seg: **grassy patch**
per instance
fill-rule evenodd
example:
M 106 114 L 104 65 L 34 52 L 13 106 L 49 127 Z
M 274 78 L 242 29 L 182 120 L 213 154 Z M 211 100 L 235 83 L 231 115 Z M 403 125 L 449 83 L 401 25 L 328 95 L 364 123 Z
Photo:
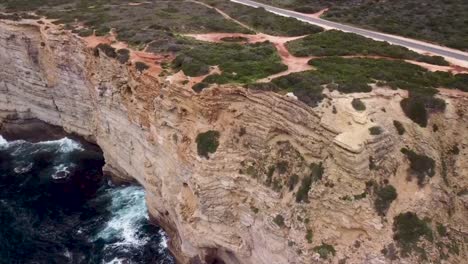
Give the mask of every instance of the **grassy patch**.
M 393 226 L 394 236 L 394 240 L 396 240 L 402 251 L 402 255 L 406 255 L 410 253 L 418 248 L 417 244 L 421 238 L 425 238 L 431 241 L 433 238 L 432 231 L 427 223 L 423 220 L 418 217 L 415 213 L 411 212 L 405 212 L 407 213 L 402 213 L 395 217 Z
M 417 153 L 408 149 L 404 148 L 400 151 L 406 155 L 410 163 L 410 168 L 411 172 L 415 174 L 418 180 L 418 184 L 421 186 L 423 185 L 426 177 L 433 177 L 435 174 L 435 161 L 431 158 L 425 155 Z
M 196 139 L 197 146 L 197 150 L 198 154 L 202 157 L 209 158 L 209 153 L 215 153 L 219 145 L 219 142 L 220 132 L 211 130 L 206 132 L 198 134 L 198 135 Z
M 190 49 L 184 50 L 174 61 L 174 68 L 183 70 L 186 75 L 193 76 L 200 76 L 208 73 L 209 66 L 219 66 L 222 73 L 209 76 L 203 81 L 209 83 L 219 83 L 221 84 L 230 82 L 243 83 L 251 83 L 258 79 L 286 70 L 288 68 L 281 61 L 274 47 L 269 43 L 260 43 L 244 45 L 233 43 L 202 43 Z
M 442 57 L 434 57 L 420 54 L 401 46 L 392 45 L 386 42 L 377 41 L 352 33 L 347 33 L 336 30 L 331 30 L 311 35 L 304 38 L 292 41 L 287 43 L 287 47 L 293 55 L 302 57 L 309 56 L 344 56 L 351 55 L 374 56 L 381 56 L 399 59 L 407 59 L 420 61 L 440 65 L 449 65 Z

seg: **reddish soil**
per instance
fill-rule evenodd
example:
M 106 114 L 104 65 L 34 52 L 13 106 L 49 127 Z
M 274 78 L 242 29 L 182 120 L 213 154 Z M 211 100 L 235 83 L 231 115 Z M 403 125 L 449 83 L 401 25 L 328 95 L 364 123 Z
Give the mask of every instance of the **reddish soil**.
M 130 52 L 130 61 L 133 63 L 138 62 L 142 62 L 146 63 L 150 68 L 144 72 L 156 78 L 163 70 L 160 64 L 164 62 L 169 62 L 173 60 L 174 56 L 170 54 L 155 54 L 147 52 L 134 50 L 128 47 L 127 43 L 116 41 L 115 36 L 111 34 L 110 36 L 91 36 L 82 38 L 86 41 L 88 47 L 92 47 L 93 48 L 100 44 L 106 44 L 110 45 L 116 49 L 128 49 Z

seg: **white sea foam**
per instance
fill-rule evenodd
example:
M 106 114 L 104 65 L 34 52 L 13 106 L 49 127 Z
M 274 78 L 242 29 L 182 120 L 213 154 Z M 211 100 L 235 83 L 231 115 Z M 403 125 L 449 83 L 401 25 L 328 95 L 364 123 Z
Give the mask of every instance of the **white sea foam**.
M 70 174 L 70 167 L 74 166 L 74 164 L 67 165 L 63 164 L 59 164 L 61 165 L 54 166 L 55 173 L 52 176 L 52 178 L 58 180 L 67 178 Z
M 120 240 L 112 246 L 125 246 L 138 247 L 144 245 L 148 242 L 149 237 L 139 235 L 139 226 L 141 225 L 141 221 L 148 219 L 147 209 L 144 197 L 144 190 L 138 186 L 129 186 L 129 187 L 113 189 L 108 192 L 112 200 L 109 210 L 112 214 L 111 219 L 106 224 L 103 230 L 100 231 L 95 238 L 96 240 L 100 238 L 109 241 L 116 239 Z
M 22 174 L 28 172 L 32 169 L 33 165 L 33 163 L 31 162 L 26 164 L 24 163 L 14 168 L 14 172 L 18 174 Z
M 107 262 L 102 262 L 105 264 L 127 264 L 131 263 L 127 261 L 128 260 L 117 258 L 112 259 L 111 261 Z
M 0 134 L 0 149 L 7 148 L 9 144 L 8 141 L 6 141 Z
M 160 245 L 159 252 L 162 253 L 166 250 L 167 250 L 167 237 L 163 230 L 161 229 L 160 228 L 159 233 L 161 237 L 161 240 Z
M 47 141 L 43 141 L 38 143 L 39 145 L 50 146 L 58 146 L 58 151 L 62 153 L 67 153 L 71 152 L 75 150 L 83 150 L 83 149 L 80 143 L 66 137 L 59 140 Z

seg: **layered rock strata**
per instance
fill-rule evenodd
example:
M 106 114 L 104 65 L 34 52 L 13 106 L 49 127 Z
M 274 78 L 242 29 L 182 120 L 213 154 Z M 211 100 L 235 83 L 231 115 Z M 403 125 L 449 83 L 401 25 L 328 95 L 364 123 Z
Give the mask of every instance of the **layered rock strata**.
M 383 263 L 392 261 L 381 251 L 393 243 L 392 218 L 402 212 L 411 211 L 447 225 L 455 237 L 466 237 L 468 233 L 468 132 L 467 97 L 462 95 L 441 95 L 448 104 L 446 113 L 433 113 L 429 128 L 421 128 L 405 117 L 398 103 L 406 94 L 402 91 L 375 89 L 372 93 L 343 96 L 332 92 L 317 108 L 311 108 L 293 98 L 270 92 L 255 92 L 233 85 L 211 87 L 198 94 L 182 84 L 172 84 L 162 78 L 139 73 L 130 63 L 122 64 L 86 46 L 83 40 L 52 25 L 38 24 L 32 21 L 18 22 L 0 21 L 0 121 L 38 119 L 84 137 L 102 147 L 106 162 L 105 170 L 116 178 L 135 179 L 145 187 L 150 215 L 169 233 L 171 249 L 180 263 L 318 263 L 322 262 Z M 399 150 L 405 146 L 431 157 L 436 161 L 436 173 L 422 188 L 412 179 L 407 159 Z M 366 192 L 366 182 L 389 183 L 397 188 L 398 196 L 384 217 L 378 215 L 374 208 L 372 196 L 346 199 Z M 197 154 L 196 135 L 209 130 L 220 131 L 219 148 L 207 159 Z M 302 179 L 311 173 L 311 164 L 321 164 L 324 172 L 320 179 L 316 179 L 307 193 L 308 202 L 296 202 Z M 369 110 L 358 114 L 351 106 L 352 97 L 361 97 Z M 335 253 L 321 259 L 317 248 L 324 243 L 334 246 Z M 466 256 L 466 245 L 463 241 L 459 254 L 450 255 L 450 261 L 461 263 Z M 405 124 L 406 134 L 400 137 L 392 124 L 395 119 Z M 379 125 L 384 131 L 379 135 L 370 135 L 368 128 Z M 435 245 L 426 247 L 430 259 L 437 259 Z M 298 183 L 290 187 L 292 174 L 298 176 Z M 458 155 L 451 154 L 452 147 L 457 145 Z M 417 261 L 411 257 L 397 261 Z M 438 132 L 431 128 L 436 124 Z

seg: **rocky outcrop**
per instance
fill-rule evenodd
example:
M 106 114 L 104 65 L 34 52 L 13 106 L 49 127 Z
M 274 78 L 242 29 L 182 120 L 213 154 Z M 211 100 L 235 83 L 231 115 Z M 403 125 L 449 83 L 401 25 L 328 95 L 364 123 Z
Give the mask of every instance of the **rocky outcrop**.
M 358 94 L 367 105 L 367 111 L 359 114 L 351 108 L 351 97 L 330 93 L 320 106 L 311 108 L 293 98 L 269 92 L 256 92 L 232 85 L 211 87 L 196 95 L 188 86 L 172 84 L 163 78 L 139 73 L 131 63 L 122 64 L 86 46 L 80 38 L 47 23 L 0 21 L 0 123 L 16 119 L 39 119 L 85 137 L 102 147 L 106 162 L 105 171 L 117 178 L 135 179 L 145 187 L 150 215 L 169 233 L 171 249 L 181 263 L 308 263 L 321 262 L 380 263 L 391 262 L 381 251 L 393 242 L 392 218 L 401 212 L 412 211 L 448 226 L 460 245 L 459 254 L 449 254 L 453 263 L 466 258 L 466 243 L 457 239 L 468 234 L 467 191 L 468 165 L 467 97 L 443 96 L 448 103 L 446 113 L 432 115 L 431 124 L 437 124 L 438 131 L 419 127 L 404 117 L 399 105 L 404 92 L 378 89 L 369 94 Z M 438 173 L 420 188 L 414 180 L 409 182 L 408 161 L 400 151 L 405 145 L 435 159 Z M 366 195 L 366 182 L 395 185 L 398 195 L 385 217 L 379 216 L 374 209 L 372 192 Z M 209 130 L 220 131 L 219 148 L 207 159 L 197 154 L 196 135 Z M 303 180 L 310 176 L 312 180 L 306 195 L 308 201 L 296 202 Z M 321 259 L 319 246 L 323 243 L 332 245 L 337 252 Z M 393 126 L 393 119 L 403 122 L 407 132 L 400 137 Z M 368 128 L 379 125 L 384 131 L 379 135 L 370 135 Z M 437 247 L 433 245 L 427 249 L 429 258 L 437 259 Z M 458 148 L 459 154 L 452 154 L 454 145 Z M 314 171 L 323 167 L 324 174 Z

